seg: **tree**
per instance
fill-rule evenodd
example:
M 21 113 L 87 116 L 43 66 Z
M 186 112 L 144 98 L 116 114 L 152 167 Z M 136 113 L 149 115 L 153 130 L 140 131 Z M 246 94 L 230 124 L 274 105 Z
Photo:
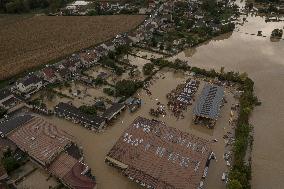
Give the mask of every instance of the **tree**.
M 141 81 L 125 80 L 120 80 L 122 81 L 118 81 L 115 86 L 116 96 L 123 96 L 128 97 L 133 95 L 137 90 L 143 86 L 143 82 Z
M 148 63 L 144 65 L 143 68 L 143 72 L 145 75 L 149 75 L 153 73 L 154 68 L 154 64 L 150 63 Z
M 95 107 L 83 105 L 79 107 L 80 111 L 81 111 L 89 115 L 93 116 L 97 115 L 97 111 Z
M 242 189 L 243 188 L 239 181 L 234 179 L 232 180 L 228 183 L 228 189 Z
M 223 74 L 224 72 L 225 67 L 222 66 L 220 70 L 220 73 Z

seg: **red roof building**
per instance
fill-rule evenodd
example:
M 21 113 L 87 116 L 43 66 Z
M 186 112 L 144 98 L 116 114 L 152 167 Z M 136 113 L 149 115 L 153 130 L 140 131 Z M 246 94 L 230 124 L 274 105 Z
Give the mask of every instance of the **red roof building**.
M 203 175 L 205 167 L 211 153 L 211 146 L 209 141 L 190 134 L 171 127 L 166 126 L 163 122 L 138 117 L 125 131 L 107 155 L 106 162 L 122 170 L 123 174 L 145 187 L 159 189 L 196 189 L 199 185 Z

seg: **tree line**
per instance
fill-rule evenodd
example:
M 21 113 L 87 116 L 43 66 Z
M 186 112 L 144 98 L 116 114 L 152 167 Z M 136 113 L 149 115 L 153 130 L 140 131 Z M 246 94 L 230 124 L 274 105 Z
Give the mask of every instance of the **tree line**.
M 56 11 L 62 7 L 63 7 L 68 3 L 73 2 L 70 0 L 0 0 L 0 12 L 3 13 L 17 13 L 15 14 L 27 13 L 39 10 L 45 10 L 49 12 L 53 12 Z

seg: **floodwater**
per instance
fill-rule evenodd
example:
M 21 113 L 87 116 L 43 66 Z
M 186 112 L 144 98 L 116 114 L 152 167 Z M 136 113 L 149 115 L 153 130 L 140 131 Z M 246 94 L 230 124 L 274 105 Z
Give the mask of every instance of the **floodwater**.
M 184 60 L 188 60 L 192 65 L 209 69 L 213 68 L 217 70 L 224 66 L 226 71 L 232 71 L 247 72 L 249 76 L 255 81 L 255 90 L 257 95 L 262 102 L 262 105 L 256 108 L 250 120 L 254 126 L 254 143 L 252 155 L 252 189 L 265 189 L 269 188 L 280 189 L 284 188 L 283 178 L 284 176 L 284 165 L 283 161 L 284 151 L 284 140 L 283 142 L 284 129 L 283 125 L 284 121 L 284 39 L 277 42 L 271 42 L 269 38 L 272 30 L 276 28 L 284 28 L 284 22 L 271 22 L 265 23 L 265 18 L 254 16 L 247 16 L 248 21 L 241 26 L 238 26 L 239 30 L 230 34 L 219 37 L 196 48 L 187 50 L 175 56 L 175 58 L 179 58 Z M 263 31 L 263 35 L 268 37 L 262 37 L 250 34 L 256 34 L 259 30 Z M 215 188 L 213 185 L 209 188 Z
M 166 97 L 167 93 L 176 88 L 178 84 L 185 82 L 189 77 L 182 73 L 178 72 L 176 73 L 172 70 L 163 70 L 157 74 L 149 88 L 153 95 L 149 96 L 143 89 L 137 93 L 137 97 L 141 98 L 143 101 L 142 107 L 135 113 L 131 113 L 127 110 L 110 126 L 104 131 L 99 133 L 95 133 L 80 126 L 59 118 L 53 117 L 47 117 L 46 119 L 72 135 L 76 138 L 78 144 L 83 147 L 84 155 L 86 163 L 90 166 L 97 179 L 99 189 L 138 189 L 143 188 L 122 175 L 118 170 L 105 164 L 104 161 L 106 155 L 124 131 L 134 120 L 138 116 L 142 116 L 150 119 L 154 118 L 150 116 L 148 111 L 152 108 L 157 108 L 157 101 L 165 105 L 166 105 L 168 101 Z M 230 116 L 230 111 L 231 105 L 237 103 L 229 89 L 226 89 L 226 98 L 228 102 L 221 110 L 221 116 L 216 125 L 215 129 L 211 130 L 204 127 L 196 126 L 192 124 L 192 107 L 195 105 L 190 106 L 184 114 L 185 118 L 177 120 L 168 109 L 166 117 L 155 118 L 165 122 L 169 126 L 175 127 L 183 131 L 205 138 L 209 140 L 218 139 L 218 142 L 212 144 L 213 150 L 216 154 L 218 161 L 213 161 L 210 166 L 210 170 L 207 178 L 205 182 L 205 186 L 216 186 L 216 189 L 225 189 L 225 185 L 221 180 L 222 173 L 228 170 L 222 155 L 230 149 L 225 148 L 225 144 L 223 137 L 228 131 L 232 131 L 232 127 L 228 123 Z M 195 96 L 198 97 L 202 89 L 205 82 L 201 80 L 201 84 Z
M 256 108 L 252 115 L 251 120 L 254 126 L 254 143 L 252 157 L 252 187 L 255 189 L 265 189 L 270 188 L 279 189 L 283 189 L 284 165 L 282 158 L 284 155 L 284 144 L 283 140 L 284 130 L 283 126 L 284 118 L 284 40 L 277 42 L 271 42 L 269 36 L 274 28 L 283 28 L 284 24 L 283 22 L 272 23 L 274 22 L 265 23 L 265 18 L 254 16 L 248 16 L 247 21 L 232 33 L 221 36 L 214 39 L 195 48 L 188 49 L 172 58 L 179 58 L 187 61 L 192 65 L 209 69 L 213 68 L 217 70 L 224 66 L 226 71 L 232 71 L 247 72 L 254 81 L 256 94 L 262 102 L 262 105 Z M 166 94 L 187 79 L 182 73 L 174 73 L 171 71 L 164 71 L 158 74 L 159 78 L 155 80 L 150 88 L 153 95 L 149 96 L 142 90 L 136 95 L 144 100 L 142 107 L 135 113 L 124 112 L 114 124 L 101 133 L 94 133 L 80 126 L 59 118 L 52 117 L 47 119 L 76 137 L 78 144 L 83 147 L 85 160 L 92 169 L 98 183 L 100 189 L 140 189 L 141 187 L 120 174 L 116 169 L 105 164 L 104 161 L 105 156 L 115 143 L 122 133 L 137 116 L 142 116 L 148 118 L 152 118 L 149 114 L 149 109 L 156 107 L 156 102 L 167 103 Z M 231 104 L 237 103 L 228 90 L 226 90 L 226 95 L 228 102 L 221 110 L 221 116 L 216 125 L 214 130 L 192 125 L 192 106 L 184 113 L 185 119 L 178 120 L 168 112 L 168 115 L 159 119 L 167 123 L 165 124 L 210 140 L 217 138 L 218 142 L 213 144 L 213 150 L 216 154 L 218 162 L 213 161 L 210 166 L 208 176 L 205 182 L 205 188 L 216 189 L 225 189 L 225 185 L 221 180 L 222 173 L 228 169 L 223 159 L 223 153 L 227 151 L 224 144 L 223 135 L 232 129 L 228 124 Z M 260 29 L 264 35 L 269 37 L 264 37 L 250 34 L 256 34 Z M 201 85 L 196 95 L 200 94 L 203 85 Z

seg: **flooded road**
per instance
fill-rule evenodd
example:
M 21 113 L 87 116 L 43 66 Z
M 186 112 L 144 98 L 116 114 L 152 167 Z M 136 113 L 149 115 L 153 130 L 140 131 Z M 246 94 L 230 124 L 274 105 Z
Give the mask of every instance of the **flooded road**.
M 255 90 L 257 95 L 262 102 L 261 106 L 256 108 L 252 115 L 251 120 L 254 126 L 254 142 L 252 158 L 252 189 L 266 189 L 270 188 L 279 189 L 283 189 L 284 165 L 283 161 L 284 151 L 284 142 L 283 137 L 284 133 L 284 129 L 283 125 L 284 121 L 284 39 L 277 42 L 271 42 L 269 38 L 272 30 L 276 28 L 284 28 L 284 22 L 271 22 L 265 23 L 265 18 L 252 16 L 249 16 L 246 23 L 242 26 L 238 26 L 237 31 L 217 38 L 198 47 L 193 49 L 188 49 L 174 57 L 189 61 L 191 65 L 208 69 L 215 68 L 218 72 L 223 65 L 226 71 L 232 71 L 247 72 L 249 76 L 255 81 Z M 250 34 L 257 34 L 258 31 L 263 31 L 263 35 L 268 37 L 262 37 Z

